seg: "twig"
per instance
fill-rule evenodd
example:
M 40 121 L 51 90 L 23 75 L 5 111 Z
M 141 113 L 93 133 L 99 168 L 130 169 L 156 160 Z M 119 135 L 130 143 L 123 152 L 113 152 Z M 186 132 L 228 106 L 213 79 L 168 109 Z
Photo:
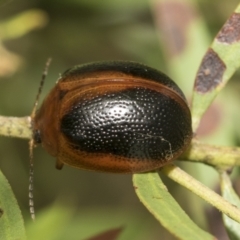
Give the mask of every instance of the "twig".
M 224 199 L 219 195 L 195 179 L 179 168 L 177 167 L 172 164 L 164 167 L 163 167 L 161 171 L 171 179 L 180 184 L 206 201 L 211 204 L 229 217 L 236 221 L 240 223 L 240 210 L 235 206 L 231 204 Z
M 25 138 L 30 139 L 32 135 L 30 122 L 30 118 L 29 116 L 25 117 L 10 117 L 0 116 L 0 135 L 11 137 Z

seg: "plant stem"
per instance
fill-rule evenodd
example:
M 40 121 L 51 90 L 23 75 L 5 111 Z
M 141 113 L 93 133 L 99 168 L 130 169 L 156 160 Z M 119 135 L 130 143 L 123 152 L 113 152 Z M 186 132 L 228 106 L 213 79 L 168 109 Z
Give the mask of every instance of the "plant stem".
M 239 166 L 240 164 L 240 148 L 238 147 L 232 147 L 218 146 L 210 145 L 202 143 L 195 139 L 193 139 L 191 145 L 187 151 L 183 154 L 180 156 L 179 160 L 186 160 L 196 162 L 202 162 L 209 165 L 213 166 L 219 169 L 226 169 L 233 166 Z
M 225 170 L 231 167 L 236 166 L 240 166 L 240 148 L 236 147 L 215 146 L 202 143 L 195 139 L 193 139 L 191 144 L 189 148 L 185 153 L 180 156 L 178 160 L 187 161 L 197 162 L 201 162 L 212 166 L 220 170 Z M 10 117 L 0 116 L 0 135 L 30 139 L 32 135 L 31 129 L 30 118 L 29 116 L 23 117 Z
M 15 137 L 24 138 L 30 139 L 32 135 L 31 129 L 31 125 L 30 123 L 31 121 L 29 116 L 25 117 L 8 117 L 0 116 L 0 135 L 11 137 Z
M 176 166 L 172 164 L 165 166 L 160 170 L 171 179 L 180 184 L 191 191 L 192 192 L 214 206 L 229 217 L 236 221 L 240 223 L 240 210 L 235 206 L 231 204 L 224 199 L 219 195 L 198 181 Z

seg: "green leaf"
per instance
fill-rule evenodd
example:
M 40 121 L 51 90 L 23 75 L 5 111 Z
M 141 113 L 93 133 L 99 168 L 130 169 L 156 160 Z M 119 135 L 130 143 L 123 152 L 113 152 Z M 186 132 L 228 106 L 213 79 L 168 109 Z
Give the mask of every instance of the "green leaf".
M 10 19 L 4 21 L 0 21 L 1 36 L 1 40 L 11 39 L 20 37 L 35 29 L 44 27 L 47 23 L 48 19 L 46 13 L 41 10 L 37 9 L 31 9 L 33 10 L 28 10 L 16 15 Z
M 153 0 L 148 2 L 150 2 L 157 31 L 159 34 L 159 38 L 165 59 L 164 63 L 167 64 L 168 74 L 173 80 L 177 82 L 187 97 L 192 93 L 194 79 L 202 58 L 210 43 L 210 38 L 209 33 L 203 18 L 200 15 L 194 1 L 184 0 Z
M 51 240 L 55 240 L 60 239 L 60 238 L 65 230 L 65 227 L 68 223 L 70 219 L 73 214 L 73 210 L 68 208 L 63 207 L 58 204 L 57 204 L 52 207 L 43 211 L 39 214 L 37 214 L 35 223 L 32 221 L 28 223 L 26 228 L 27 232 L 28 239 L 40 240 L 44 239 Z
M 223 197 L 231 203 L 239 208 L 240 208 L 240 200 L 238 196 L 234 190 L 232 186 L 231 180 L 226 172 L 223 172 L 221 175 L 221 189 Z M 230 239 L 233 240 L 240 240 L 240 224 L 230 218 L 224 214 L 223 213 L 223 217 L 224 223 Z
M 36 213 L 36 222 L 31 221 L 27 222 L 26 227 L 27 236 L 29 240 L 64 240 L 69 239 L 74 240 L 78 240 L 82 239 L 86 240 L 105 233 L 112 230 L 112 234 L 116 234 L 116 231 L 119 231 L 118 240 L 134 239 L 141 240 L 151 239 L 151 236 L 159 234 L 159 224 L 154 221 L 148 214 L 140 212 L 138 207 L 131 206 L 122 208 L 107 205 L 105 206 L 84 206 L 81 208 L 77 208 L 69 203 L 69 201 L 60 201 Z
M 153 173 L 134 174 L 133 178 L 133 182 L 136 193 L 141 201 L 145 206 L 153 215 L 167 230 L 180 239 L 185 240 L 202 240 L 202 239 L 206 240 L 215 239 L 213 236 L 199 228 L 188 216 L 182 209 L 168 191 L 166 187 L 161 180 L 157 172 L 151 172 Z
M 193 97 L 192 105 L 193 127 L 194 132 L 199 124 L 201 118 L 213 100 L 216 96 L 223 88 L 234 73 L 240 66 L 240 29 L 239 25 L 240 19 L 240 3 L 235 11 L 226 22 L 221 29 L 215 38 L 211 46 L 206 53 L 203 59 L 199 68 L 196 76 Z
M 24 225 L 21 213 L 17 202 L 9 184 L 7 180 L 0 170 L 0 208 L 2 215 L 1 213 L 0 222 L 0 239 L 9 240 L 22 240 L 26 239 L 26 237 Z

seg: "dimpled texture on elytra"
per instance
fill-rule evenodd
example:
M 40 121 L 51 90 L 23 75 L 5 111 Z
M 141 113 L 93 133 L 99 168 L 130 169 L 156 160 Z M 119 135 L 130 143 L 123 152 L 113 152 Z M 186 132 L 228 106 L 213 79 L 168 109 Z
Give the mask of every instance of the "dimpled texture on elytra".
M 116 92 L 111 92 L 107 91 L 91 98 L 82 98 L 62 117 L 60 125 L 61 130 L 70 143 L 72 148 L 91 153 L 102 153 L 115 155 L 139 160 L 144 159 L 152 160 L 163 159 L 169 156 L 169 158 L 184 145 L 184 134 L 187 130 L 190 134 L 189 122 L 185 120 L 185 110 L 175 100 L 156 91 L 140 87 L 134 87 Z

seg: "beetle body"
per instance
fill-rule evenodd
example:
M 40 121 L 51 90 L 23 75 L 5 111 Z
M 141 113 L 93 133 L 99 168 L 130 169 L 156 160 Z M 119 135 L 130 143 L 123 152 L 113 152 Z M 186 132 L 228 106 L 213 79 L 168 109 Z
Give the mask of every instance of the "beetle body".
M 75 67 L 68 70 L 63 74 L 45 100 L 32 121 L 35 143 L 42 143 L 43 147 L 53 156 L 57 158 L 57 168 L 61 169 L 64 164 L 83 169 L 109 172 L 126 173 L 146 172 L 160 167 L 174 160 L 186 149 L 192 139 L 191 116 L 185 97 L 182 92 L 174 82 L 161 72 L 141 64 L 130 62 L 115 62 L 93 63 Z

